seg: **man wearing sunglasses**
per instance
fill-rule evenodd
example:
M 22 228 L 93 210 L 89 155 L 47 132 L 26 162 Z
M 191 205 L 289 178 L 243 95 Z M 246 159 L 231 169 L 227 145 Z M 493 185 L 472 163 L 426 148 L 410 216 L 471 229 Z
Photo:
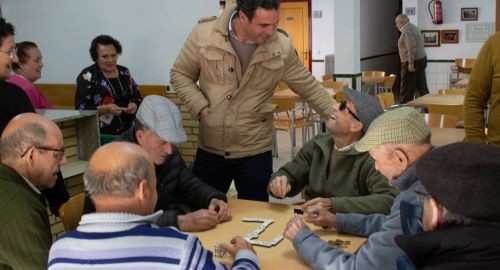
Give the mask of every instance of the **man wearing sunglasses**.
M 56 124 L 47 118 L 33 113 L 23 113 L 13 118 L 6 127 L 0 139 L 0 187 L 0 244 L 0 268 L 7 267 L 7 269 L 47 269 L 48 253 L 52 240 L 49 221 L 42 191 L 52 188 L 56 183 L 60 170 L 60 166 L 66 163 L 62 133 Z
M 367 242 L 354 254 L 349 253 L 331 246 L 314 234 L 302 220 L 297 218 L 290 220 L 283 235 L 292 242 L 300 257 L 314 269 L 398 269 L 397 260 L 405 254 L 397 245 L 393 238 L 398 235 L 412 235 L 421 231 L 422 204 L 416 198 L 415 190 L 425 190 L 417 176 L 415 166 L 416 162 L 432 150 L 430 139 L 431 135 L 430 130 L 421 114 L 411 107 L 402 107 L 385 112 L 373 121 L 365 135 L 355 146 L 356 151 L 369 152 L 375 162 L 376 169 L 386 176 L 392 186 L 402 190 L 395 199 L 389 215 L 377 214 L 340 213 L 334 214 L 322 209 L 318 213 L 323 226 L 335 227 L 337 232 L 368 237 Z
M 293 160 L 282 167 L 272 175 L 269 185 L 269 191 L 271 195 L 280 198 L 297 195 L 305 187 L 305 198 L 307 202 L 302 206 L 302 210 L 306 213 L 310 221 L 318 225 L 318 209 L 325 209 L 333 213 L 340 212 L 351 212 L 367 214 L 372 213 L 388 213 L 398 191 L 388 185 L 386 178 L 375 169 L 374 162 L 368 153 L 359 153 L 354 149 L 354 145 L 363 135 L 372 121 L 383 112 L 378 102 L 372 97 L 364 93 L 345 88 L 346 100 L 333 105 L 331 115 L 325 122 L 328 133 L 318 135 L 304 146 Z

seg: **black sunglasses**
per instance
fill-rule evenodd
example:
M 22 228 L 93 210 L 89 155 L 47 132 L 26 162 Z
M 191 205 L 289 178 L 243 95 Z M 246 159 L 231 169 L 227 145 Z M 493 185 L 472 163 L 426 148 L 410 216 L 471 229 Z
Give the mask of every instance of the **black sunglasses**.
M 347 106 L 347 100 L 342 100 L 344 101 L 341 101 L 339 106 L 339 110 L 345 110 L 350 114 L 351 114 L 353 118 L 360 122 L 362 122 L 358 116 L 350 110 Z

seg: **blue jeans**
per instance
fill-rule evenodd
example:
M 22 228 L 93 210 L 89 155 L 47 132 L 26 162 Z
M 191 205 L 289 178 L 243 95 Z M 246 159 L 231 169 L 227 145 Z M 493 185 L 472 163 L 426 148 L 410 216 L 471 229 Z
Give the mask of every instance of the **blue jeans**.
M 239 199 L 243 199 L 263 201 L 268 201 L 268 197 L 267 188 L 270 177 L 272 173 L 272 155 L 271 151 L 248 157 L 233 159 L 227 159 L 222 156 L 210 153 L 198 148 L 195 161 L 193 167 L 193 173 L 209 185 L 225 193 L 228 191 L 232 180 L 234 180 Z

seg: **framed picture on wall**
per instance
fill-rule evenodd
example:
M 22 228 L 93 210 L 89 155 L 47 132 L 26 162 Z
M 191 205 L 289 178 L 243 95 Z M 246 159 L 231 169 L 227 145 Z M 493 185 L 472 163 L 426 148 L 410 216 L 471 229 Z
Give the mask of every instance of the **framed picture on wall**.
M 422 30 L 421 32 L 424 42 L 424 46 L 427 47 L 439 47 L 440 45 L 440 31 L 438 30 Z
M 441 41 L 443 44 L 448 43 L 446 44 L 458 43 L 459 39 L 459 33 L 458 29 L 454 29 L 450 30 L 441 30 Z
M 478 8 L 461 8 L 461 21 L 477 21 L 478 19 Z
M 466 42 L 483 42 L 491 35 L 495 32 L 495 27 L 494 23 L 470 23 L 466 24 L 466 34 L 465 38 Z

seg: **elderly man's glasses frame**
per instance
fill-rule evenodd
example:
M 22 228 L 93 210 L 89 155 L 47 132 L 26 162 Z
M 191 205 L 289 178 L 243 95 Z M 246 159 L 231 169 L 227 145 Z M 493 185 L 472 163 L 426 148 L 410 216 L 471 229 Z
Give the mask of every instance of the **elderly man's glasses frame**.
M 358 121 L 361 122 L 360 118 L 353 112 L 347 107 L 347 100 L 343 100 L 340 102 L 339 109 L 340 111 L 345 110 L 350 114 L 351 114 L 353 118 L 354 118 Z
M 35 149 L 47 151 L 51 151 L 55 152 L 54 157 L 58 160 L 62 160 L 64 156 L 65 152 L 65 151 L 64 147 L 60 149 L 57 149 L 45 146 L 41 146 L 35 145 L 36 146 L 31 146 L 29 147 L 22 153 L 21 158 L 23 158 L 28 152 L 31 148 L 35 148 Z

